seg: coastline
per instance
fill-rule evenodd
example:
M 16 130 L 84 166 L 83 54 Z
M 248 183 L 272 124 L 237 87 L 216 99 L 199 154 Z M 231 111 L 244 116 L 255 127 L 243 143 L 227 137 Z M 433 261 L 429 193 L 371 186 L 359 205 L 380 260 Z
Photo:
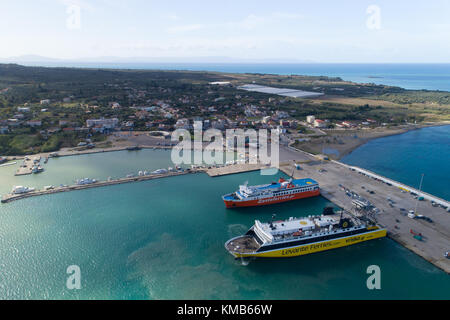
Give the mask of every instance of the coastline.
M 311 152 L 312 150 L 307 150 L 312 146 L 332 149 L 336 149 L 339 153 L 339 156 L 335 157 L 331 156 L 334 160 L 339 160 L 348 155 L 361 146 L 372 140 L 385 137 L 397 135 L 424 128 L 450 125 L 450 122 L 440 122 L 438 123 L 428 123 L 390 129 L 386 128 L 371 130 L 340 131 L 336 130 L 332 131 L 327 131 L 327 133 L 343 133 L 347 134 L 356 132 L 365 134 L 366 136 L 356 139 L 345 145 L 320 143 L 307 144 L 307 148 L 304 149 L 294 144 L 289 145 L 297 149 L 312 154 L 320 154 L 320 152 Z M 124 151 L 131 147 L 135 147 L 138 145 L 140 149 L 153 149 L 168 150 L 173 148 L 173 146 L 156 145 L 155 141 L 165 141 L 162 139 L 155 140 L 151 139 L 149 144 L 137 144 L 136 140 L 128 141 L 121 140 L 119 143 L 113 144 L 113 146 L 105 148 L 97 148 L 81 150 L 76 150 L 76 148 L 64 148 L 57 151 L 44 153 L 26 155 L 30 157 L 38 157 L 47 158 L 53 153 L 57 153 L 58 157 L 62 157 L 82 155 L 111 152 Z M 27 156 L 20 156 L 7 156 L 8 162 L 13 161 L 22 160 Z M 145 136 L 150 132 L 140 132 L 139 136 Z M 325 138 L 329 135 L 325 136 L 320 138 Z
M 333 152 L 325 152 L 327 156 L 328 156 L 334 160 L 340 160 L 351 153 L 358 148 L 372 140 L 385 137 L 398 135 L 412 131 L 430 127 L 436 127 L 450 125 L 450 122 L 441 122 L 437 123 L 428 123 L 392 128 L 388 128 L 365 130 L 327 130 L 327 136 L 319 137 L 314 141 L 305 142 L 298 144 L 291 144 L 294 148 L 299 149 L 312 154 L 322 154 L 325 149 Z M 324 140 L 330 140 L 330 138 L 338 140 L 342 140 L 342 144 L 335 142 L 324 142 Z M 357 139 L 353 137 L 357 135 Z

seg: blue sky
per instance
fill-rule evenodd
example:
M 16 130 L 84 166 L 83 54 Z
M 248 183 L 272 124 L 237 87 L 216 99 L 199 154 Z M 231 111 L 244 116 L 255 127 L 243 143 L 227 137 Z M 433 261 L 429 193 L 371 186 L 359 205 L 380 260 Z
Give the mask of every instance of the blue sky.
M 266 59 L 284 61 L 291 60 L 325 62 L 450 62 L 450 0 L 409 1 L 361 0 L 271 1 L 259 0 L 193 1 L 110 0 L 0 0 L 0 57 L 32 55 L 69 59 L 92 57 L 169 57 L 179 59 L 194 57 L 227 57 L 246 60 Z M 77 20 L 76 8 L 81 11 Z M 375 6 L 376 11 L 367 10 Z

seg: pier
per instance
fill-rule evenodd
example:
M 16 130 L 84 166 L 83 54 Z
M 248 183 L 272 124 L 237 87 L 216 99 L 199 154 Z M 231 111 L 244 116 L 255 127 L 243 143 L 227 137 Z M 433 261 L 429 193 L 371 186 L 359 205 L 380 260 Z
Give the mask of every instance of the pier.
M 294 171 L 294 178 L 302 178 L 309 177 L 315 180 L 320 184 L 322 196 L 346 211 L 358 214 L 358 210 L 353 202 L 355 198 L 347 193 L 344 188 L 358 195 L 371 203 L 378 211 L 374 216 L 379 224 L 387 229 L 389 237 L 446 272 L 450 274 L 450 260 L 444 257 L 445 252 L 450 251 L 450 214 L 443 206 L 450 207 L 450 202 L 430 195 L 427 195 L 442 206 L 433 206 L 431 201 L 419 201 L 412 196 L 411 191 L 421 195 L 416 189 L 397 183 L 399 186 L 393 184 L 391 179 L 384 178 L 378 175 L 376 179 L 372 176 L 363 173 L 363 169 L 359 170 L 355 167 L 351 167 L 336 161 L 312 161 L 301 166 L 301 170 L 294 169 L 295 163 L 283 163 L 280 168 L 284 173 L 291 175 Z M 415 209 L 418 202 L 417 214 L 430 218 L 432 222 L 420 219 L 408 217 L 408 212 Z M 411 231 L 422 234 L 422 241 L 415 239 Z M 390 186 L 385 181 L 391 181 Z M 403 190 L 407 188 L 410 192 Z
M 204 170 L 199 169 L 197 170 L 190 170 L 174 172 L 170 172 L 162 174 L 155 174 L 139 176 L 129 177 L 125 178 L 113 179 L 106 181 L 100 181 L 93 183 L 78 185 L 56 187 L 51 189 L 45 190 L 37 190 L 25 193 L 19 194 L 10 194 L 2 196 L 1 203 L 6 203 L 27 198 L 39 196 L 59 193 L 94 188 L 103 187 L 113 185 L 144 181 L 164 178 L 184 175 L 201 172 L 204 172 Z

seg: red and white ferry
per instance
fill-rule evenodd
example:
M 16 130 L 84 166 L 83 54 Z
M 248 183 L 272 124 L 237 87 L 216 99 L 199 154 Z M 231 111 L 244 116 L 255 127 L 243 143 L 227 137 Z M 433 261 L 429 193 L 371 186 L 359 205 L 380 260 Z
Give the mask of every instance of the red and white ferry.
M 318 183 L 311 179 L 286 180 L 282 178 L 277 182 L 279 183 L 273 182 L 272 184 L 256 186 L 241 185 L 238 191 L 234 193 L 225 195 L 222 198 L 227 208 L 259 206 L 267 205 L 284 202 L 300 199 L 312 197 L 320 195 L 320 188 Z

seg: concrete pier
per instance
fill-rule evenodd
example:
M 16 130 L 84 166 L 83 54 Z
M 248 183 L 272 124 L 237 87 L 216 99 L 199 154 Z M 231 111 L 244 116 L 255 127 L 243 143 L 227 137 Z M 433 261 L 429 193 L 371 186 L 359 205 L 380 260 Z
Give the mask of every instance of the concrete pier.
M 234 164 L 236 165 L 231 165 L 218 168 L 214 168 L 206 170 L 206 173 L 211 177 L 217 177 L 225 175 L 236 174 L 247 172 L 256 171 L 262 169 L 267 168 L 266 166 L 259 164 Z
M 302 170 L 293 170 L 294 166 L 293 162 L 282 164 L 280 169 L 290 176 L 294 171 L 294 178 L 312 178 L 320 184 L 322 196 L 349 212 L 356 212 L 356 208 L 352 202 L 354 198 L 348 195 L 343 186 L 367 200 L 374 206 L 379 209 L 379 213 L 375 214 L 376 221 L 388 230 L 389 237 L 446 272 L 450 274 L 450 260 L 444 257 L 445 252 L 450 251 L 450 213 L 440 206 L 433 206 L 430 201 L 417 201 L 414 196 L 396 186 L 387 184 L 380 179 L 376 180 L 372 177 L 363 174 L 341 163 L 326 161 L 315 161 L 302 165 Z M 407 214 L 410 210 L 414 210 L 418 202 L 417 214 L 429 217 L 434 222 L 428 222 L 421 219 L 410 219 Z M 419 241 L 413 237 L 412 231 L 423 234 L 423 241 Z M 439 199 L 444 204 L 450 205 L 447 201 Z M 408 186 L 409 191 L 415 189 Z
M 2 196 L 1 203 L 6 203 L 18 200 L 37 196 L 46 195 L 64 192 L 94 188 L 127 183 L 143 181 L 158 179 L 169 177 L 178 176 L 201 172 L 205 171 L 198 169 L 200 170 L 193 170 L 177 172 L 170 172 L 163 174 L 157 174 L 142 176 L 138 176 L 127 178 L 116 179 L 105 181 L 99 181 L 95 183 L 80 185 L 76 185 L 60 187 L 55 187 L 54 189 L 44 190 L 38 190 L 26 193 L 20 194 L 10 194 Z

